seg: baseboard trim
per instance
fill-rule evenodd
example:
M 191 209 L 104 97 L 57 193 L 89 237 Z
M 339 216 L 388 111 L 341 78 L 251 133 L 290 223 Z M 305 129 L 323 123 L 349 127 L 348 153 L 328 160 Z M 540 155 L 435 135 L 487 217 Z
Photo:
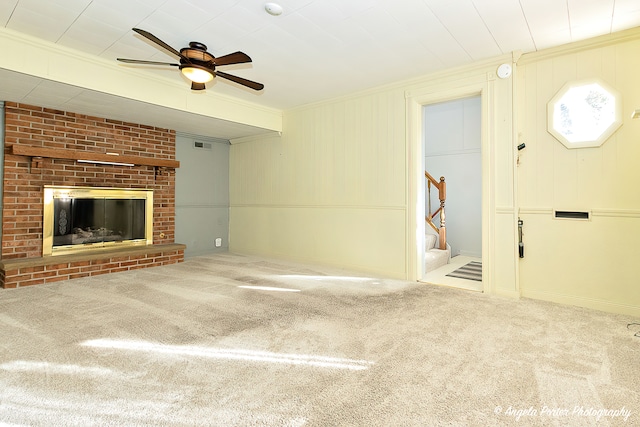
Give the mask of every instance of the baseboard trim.
M 382 278 L 402 280 L 410 280 L 406 271 L 399 272 L 372 268 L 369 266 L 351 263 L 345 263 L 338 260 L 334 260 L 321 258 L 312 258 L 297 256 L 286 253 L 279 253 L 275 252 L 265 253 L 258 251 L 253 251 L 235 247 L 232 245 L 229 250 L 230 253 L 248 256 L 256 256 L 303 264 L 311 266 L 315 265 L 346 272 L 353 274 L 357 274 L 371 278 Z
M 497 296 L 504 297 L 512 299 L 519 299 L 521 295 L 518 291 L 508 290 L 495 289 L 491 291 L 492 294 Z
M 615 303 L 605 300 L 553 293 L 537 291 L 532 291 L 522 290 L 522 297 L 547 301 L 568 305 L 577 306 L 606 312 L 633 316 L 640 317 L 640 307 L 623 304 Z
M 460 250 L 460 251 L 458 254 L 458 255 L 471 257 L 478 258 L 482 259 L 482 255 L 481 252 L 474 252 L 470 251 Z

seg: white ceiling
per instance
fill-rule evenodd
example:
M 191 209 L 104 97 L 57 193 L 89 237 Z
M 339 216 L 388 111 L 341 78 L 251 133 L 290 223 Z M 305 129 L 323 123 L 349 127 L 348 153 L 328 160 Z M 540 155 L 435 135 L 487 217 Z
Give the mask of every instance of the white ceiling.
M 170 62 L 176 59 L 132 31 L 133 26 L 147 30 L 178 50 L 194 40 L 205 43 L 213 55 L 218 56 L 240 50 L 250 55 L 254 63 L 222 67 L 224 71 L 266 84 L 264 91 L 256 92 L 219 78 L 207 90 L 274 108 L 285 109 L 457 66 L 519 50 L 524 53 L 640 26 L 640 0 L 278 0 L 285 12 L 278 17 L 266 14 L 263 0 L 1 0 L 0 5 L 0 25 L 8 29 L 113 61 L 118 57 Z M 132 105 L 125 99 L 0 70 L 0 100 L 19 101 L 81 113 L 113 117 L 122 111 L 139 111 L 139 120 L 129 114 L 128 120 L 178 129 L 170 120 L 171 114 L 160 107 Z M 229 138 L 259 133 L 260 129 L 220 122 L 221 130 L 213 136 L 209 120 L 204 126 L 210 136 Z M 182 79 L 175 68 L 144 67 L 145 72 Z M 185 81 L 185 91 L 191 90 Z

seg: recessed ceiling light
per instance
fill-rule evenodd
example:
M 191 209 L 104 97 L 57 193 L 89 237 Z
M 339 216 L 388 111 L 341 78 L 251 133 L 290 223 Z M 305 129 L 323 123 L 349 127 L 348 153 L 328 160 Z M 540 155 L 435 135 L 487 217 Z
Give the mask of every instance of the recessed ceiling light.
M 277 16 L 282 14 L 283 10 L 281 6 L 279 4 L 270 2 L 265 4 L 265 10 L 270 14 L 274 16 Z

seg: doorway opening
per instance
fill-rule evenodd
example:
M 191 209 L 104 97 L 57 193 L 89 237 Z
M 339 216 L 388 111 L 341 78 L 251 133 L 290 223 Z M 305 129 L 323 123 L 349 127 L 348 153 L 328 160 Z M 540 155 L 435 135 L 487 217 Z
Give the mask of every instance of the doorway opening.
M 429 218 L 435 212 L 432 224 L 425 226 L 425 267 L 421 281 L 478 291 L 482 291 L 482 102 L 480 94 L 467 97 L 426 104 L 422 106 L 422 136 L 423 162 L 426 175 L 446 183 L 446 200 L 442 199 L 442 191 L 434 191 L 427 178 L 424 201 L 426 214 Z M 434 248 L 430 243 L 438 234 L 440 235 Z M 446 246 L 441 244 L 446 236 Z

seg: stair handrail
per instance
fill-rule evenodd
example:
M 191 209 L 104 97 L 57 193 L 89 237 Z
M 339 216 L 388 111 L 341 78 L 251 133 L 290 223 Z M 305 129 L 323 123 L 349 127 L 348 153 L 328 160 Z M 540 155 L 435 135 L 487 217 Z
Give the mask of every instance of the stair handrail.
M 425 219 L 430 226 L 439 234 L 439 249 L 446 249 L 446 233 L 445 212 L 446 190 L 446 184 L 444 176 L 441 176 L 439 181 L 437 180 L 426 171 L 425 172 L 425 177 L 427 180 L 427 185 L 428 213 L 425 217 Z M 431 210 L 431 187 L 433 184 L 438 190 L 438 198 L 440 202 L 440 205 L 436 211 L 432 213 Z M 440 227 L 436 226 L 433 222 L 433 218 L 439 214 L 440 218 Z

